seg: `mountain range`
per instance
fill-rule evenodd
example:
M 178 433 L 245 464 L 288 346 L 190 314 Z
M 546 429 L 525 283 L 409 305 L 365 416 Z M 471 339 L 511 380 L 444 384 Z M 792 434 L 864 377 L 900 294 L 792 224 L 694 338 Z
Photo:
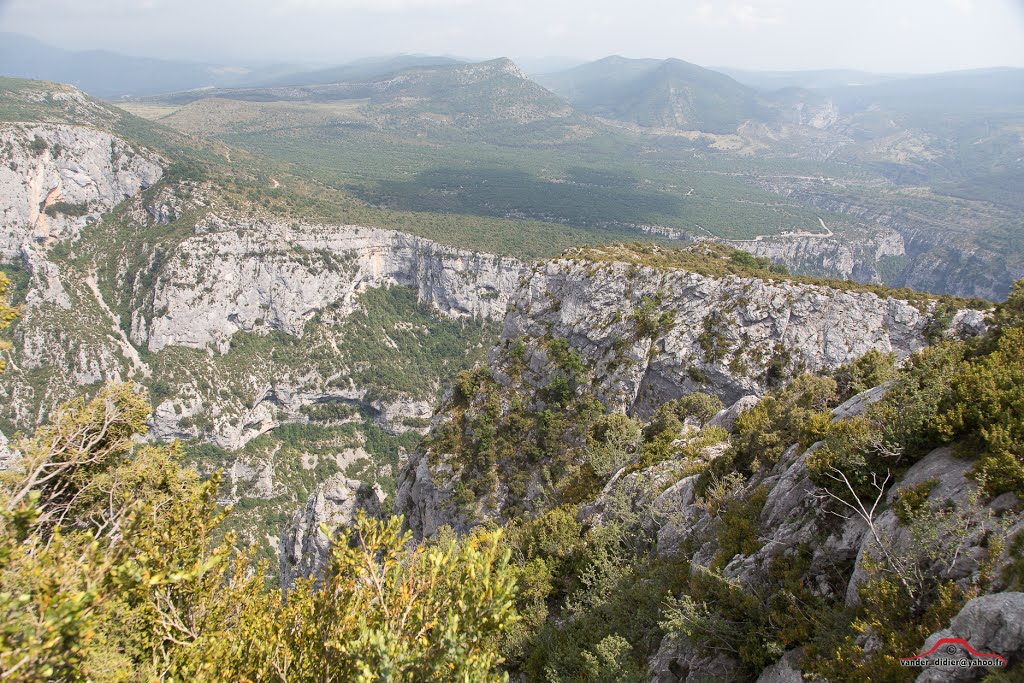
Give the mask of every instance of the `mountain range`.
M 74 680 L 146 679 L 159 665 L 185 679 L 316 680 L 392 667 L 403 681 L 449 676 L 480 677 L 588 681 L 909 681 L 922 672 L 900 662 L 952 637 L 1005 658 L 1012 678 L 1024 665 L 1024 546 L 1024 401 L 1024 206 L 1021 201 L 1024 114 L 1016 70 L 875 79 L 848 72 L 734 77 L 681 61 L 611 58 L 532 78 L 512 61 L 405 56 L 308 71 L 219 76 L 207 65 L 139 63 L 120 80 L 87 80 L 115 56 L 51 54 L 44 66 L 119 95 L 115 103 L 60 83 L 0 76 L 0 331 L 0 473 L 0 581 L 1 661 Z M 139 72 L 151 69 L 150 95 L 120 99 Z M 415 611 L 417 628 L 407 640 L 401 625 Z M 936 663 L 923 680 L 949 679 Z M 379 608 L 386 624 L 367 636 Z
M 116 614 L 140 615 L 169 603 L 128 574 L 134 561 L 165 562 L 162 547 L 191 526 L 224 534 L 237 576 L 255 577 L 244 600 L 228 595 L 191 628 L 211 645 L 185 649 L 168 640 L 161 655 L 181 670 L 259 669 L 250 652 L 273 641 L 283 619 L 305 634 L 341 626 L 298 608 L 343 592 L 313 588 L 340 580 L 336 539 L 392 516 L 432 558 L 493 543 L 495 552 L 459 583 L 489 596 L 481 577 L 504 577 L 509 588 L 487 648 L 492 666 L 529 679 L 684 681 L 804 676 L 909 679 L 898 659 L 942 637 L 963 637 L 1019 667 L 1024 641 L 999 626 L 1022 619 L 1020 466 L 1021 284 L 1003 305 L 853 282 L 789 275 L 782 264 L 712 240 L 617 242 L 615 234 L 512 219 L 405 212 L 371 206 L 292 165 L 135 117 L 68 86 L 4 79 L 0 122 L 0 251 L 16 309 L 1 384 L 3 486 L 22 486 L 24 455 L 55 442 L 52 430 L 121 428 L 121 409 L 135 415 L 110 467 L 87 442 L 59 472 L 58 493 L 75 482 L 97 495 L 73 497 L 66 516 L 100 556 L 121 566 L 96 588 Z M 152 666 L 147 649 L 119 648 L 113 676 L 108 643 L 123 638 L 162 638 L 146 619 L 101 619 L 89 610 L 61 617 L 62 629 L 91 632 L 70 662 L 52 639 L 31 647 L 98 681 Z M 191 616 L 235 584 L 219 559 L 203 566 L 201 591 L 188 571 L 173 575 L 175 610 Z M 127 525 L 116 547 L 80 528 L 116 494 L 147 523 Z M 261 658 L 310 648 L 308 667 L 323 661 L 321 635 L 303 635 L 272 646 Z M 464 71 L 504 84 L 524 78 L 501 61 Z M 32 558 L 0 566 L 0 576 L 33 587 Z M 609 191 L 624 179 L 580 170 L 571 181 Z M 94 564 L 69 560 L 49 569 L 70 580 Z M 184 511 L 165 527 L 165 511 L 198 500 L 208 516 Z M 439 638 L 430 628 L 415 637 L 415 652 Z M 443 642 L 473 640 L 463 621 Z M 231 638 L 247 655 L 218 651 L 213 644 Z M 855 640 L 867 623 L 882 645 Z M 506 252 L 529 249 L 542 257 L 531 263 Z M 401 563 L 401 576 L 419 577 L 419 565 Z M 7 558 L 24 543 L 4 535 Z M 41 425 L 34 441 L 15 435 Z M 31 539 L 48 530 L 29 520 Z M 162 505 L 144 506 L 150 487 Z M 337 653 L 331 663 L 367 656 Z
M 395 60 L 332 74 L 354 80 L 316 84 L 203 89 L 124 102 L 120 105 L 167 125 L 278 159 L 373 204 L 401 210 L 539 220 L 591 230 L 623 230 L 672 238 L 726 238 L 763 256 L 781 259 L 797 272 L 855 278 L 965 295 L 1004 296 L 1011 281 L 1022 272 L 1018 224 L 1021 142 L 1015 132 L 1024 110 L 1017 101 L 1019 70 L 899 78 L 857 87 L 756 89 L 720 73 L 678 60 L 636 60 L 614 57 L 531 79 L 507 59 L 465 64 L 416 56 L 414 67 Z M 961 255 L 952 269 L 937 266 L 950 263 L 951 249 Z

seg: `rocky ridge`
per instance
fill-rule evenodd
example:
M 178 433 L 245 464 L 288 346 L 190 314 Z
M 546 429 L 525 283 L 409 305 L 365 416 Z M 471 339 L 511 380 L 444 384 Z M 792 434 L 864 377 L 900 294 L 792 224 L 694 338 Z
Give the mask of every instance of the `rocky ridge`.
M 563 340 L 586 370 L 581 385 L 610 411 L 648 418 L 657 406 L 695 391 L 709 392 L 730 404 L 747 395 L 763 395 L 795 373 L 829 371 L 873 351 L 894 354 L 899 360 L 926 346 L 933 318 L 927 304 L 883 297 L 874 293 L 750 276 L 704 274 L 683 268 L 641 265 L 630 252 L 613 248 L 566 256 L 535 267 L 511 301 L 499 343 L 489 354 L 489 377 L 497 384 L 522 392 L 531 406 L 544 407 L 539 395 L 559 370 L 552 360 L 551 340 Z M 415 452 L 400 476 L 395 512 L 405 515 L 415 534 L 430 537 L 444 524 L 463 529 L 467 523 L 446 504 L 464 467 L 447 453 Z M 984 329 L 983 313 L 964 309 L 953 316 L 947 333 L 971 336 Z M 478 510 L 483 519 L 501 517 L 501 501 L 488 511 Z M 452 418 L 443 410 L 435 419 L 434 428 Z M 513 344 L 522 344 L 518 359 L 512 359 L 508 351 Z
M 1005 547 L 989 569 L 982 570 L 988 536 L 999 523 L 1010 539 L 1024 528 L 1020 501 L 1009 493 L 972 508 L 968 499 L 977 492 L 977 484 L 966 477 L 970 464 L 953 457 L 948 448 L 939 448 L 918 461 L 886 495 L 887 508 L 870 526 L 865 518 L 854 513 L 838 518 L 819 514 L 831 495 L 812 481 L 807 464 L 810 457 L 823 444 L 817 443 L 805 451 L 793 445 L 774 468 L 746 483 L 744 491 L 761 490 L 765 498 L 758 519 L 760 549 L 753 554 L 730 557 L 720 575 L 739 589 L 756 595 L 777 562 L 791 562 L 809 547 L 805 575 L 817 577 L 817 584 L 810 586 L 811 593 L 854 606 L 859 603 L 859 590 L 868 580 L 867 565 L 880 554 L 876 537 L 884 539 L 890 552 L 901 557 L 914 557 L 922 541 L 897 520 L 893 504 L 904 493 L 928 483 L 928 492 L 921 504 L 939 510 L 953 507 L 967 511 L 958 524 L 966 533 L 952 566 L 939 568 L 940 559 L 932 560 L 938 570 L 968 591 L 979 582 L 979 573 L 986 570 L 994 578 L 988 589 L 994 593 L 976 600 L 1000 607 L 982 617 L 981 604 L 967 603 L 948 631 L 937 633 L 921 646 L 924 653 L 939 637 L 965 634 L 977 645 L 1018 662 L 1024 652 L 1024 636 L 1006 631 L 1001 639 L 993 622 L 1012 620 L 1020 614 L 1022 593 L 1005 592 L 1002 569 L 1014 560 Z M 659 518 L 668 520 L 657 532 L 657 552 L 670 556 L 688 547 L 694 572 L 707 571 L 724 551 L 714 532 L 716 521 L 694 493 L 699 476 L 693 475 L 672 484 L 654 499 L 641 502 Z M 667 636 L 650 662 L 652 678 L 660 683 L 694 682 L 719 678 L 738 679 L 744 677 L 735 660 L 727 655 L 710 655 L 685 638 Z M 802 653 L 791 651 L 762 673 L 758 681 L 802 681 L 798 662 Z M 854 397 L 833 411 L 835 421 L 855 418 L 885 393 L 881 386 Z M 961 673 L 961 677 L 929 667 L 917 681 L 977 680 L 981 672 Z M 837 567 L 853 566 L 849 573 L 835 571 Z M 951 531 L 943 529 L 936 538 Z
M 302 509 L 296 512 L 286 533 L 280 541 L 280 577 L 282 586 L 291 586 L 297 578 L 321 578 L 330 546 L 330 541 L 324 530 L 332 533 L 339 527 L 349 524 L 360 510 L 371 516 L 379 515 L 384 496 L 383 492 L 360 481 L 349 479 L 340 473 L 331 477 L 316 488 Z
M 420 301 L 451 317 L 500 319 L 525 267 L 518 260 L 449 247 L 396 231 L 356 226 L 306 225 L 228 221 L 212 215 L 196 226 L 194 236 L 182 242 L 168 257 L 152 293 L 153 316 L 147 319 L 141 310 L 132 319 L 132 341 L 155 352 L 172 345 L 199 349 L 210 345 L 224 353 L 234 332 L 273 329 L 301 337 L 305 324 L 316 313 L 330 308 L 334 319 L 340 322 L 354 310 L 354 298 L 367 289 L 393 285 L 414 288 Z
M 78 126 L 56 124 L 0 123 L 0 255 L 8 259 L 18 257 L 23 243 L 32 242 L 46 245 L 60 239 L 74 239 L 86 224 L 94 222 L 120 202 L 157 182 L 162 175 L 166 162 L 154 154 L 137 149 L 122 139 L 100 130 Z

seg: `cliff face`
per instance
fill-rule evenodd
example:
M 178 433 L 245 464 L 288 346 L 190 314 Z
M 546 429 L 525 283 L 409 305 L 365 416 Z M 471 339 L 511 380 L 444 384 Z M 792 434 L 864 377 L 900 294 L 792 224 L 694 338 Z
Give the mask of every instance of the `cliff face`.
M 793 272 L 868 283 L 888 282 L 892 274 L 886 271 L 885 265 L 888 259 L 899 264 L 908 261 L 904 239 L 900 233 L 886 228 L 879 227 L 873 231 L 854 234 L 846 233 L 842 236 L 832 234 L 765 237 L 756 240 L 730 241 L 729 245 L 760 257 L 765 257 L 784 264 Z
M 304 506 L 293 515 L 290 526 L 280 542 L 280 574 L 282 586 L 289 587 L 297 578 L 322 577 L 330 547 L 330 541 L 323 528 L 332 532 L 351 523 L 360 510 L 371 516 L 379 515 L 383 494 L 379 488 L 374 489 L 356 480 L 349 479 L 337 473 L 315 489 Z
M 592 261 L 559 258 L 535 269 L 512 302 L 502 333 L 502 340 L 526 339 L 528 367 L 534 353 L 544 353 L 531 342 L 544 336 L 567 339 L 599 380 L 595 393 L 610 408 L 646 415 L 662 402 L 699 389 L 708 390 L 729 403 L 746 394 L 763 394 L 771 383 L 770 369 L 816 371 L 833 369 L 874 349 L 904 357 L 926 345 L 924 331 L 931 318 L 928 312 L 902 300 L 882 298 L 872 293 L 738 276 L 711 276 L 680 269 L 644 266 L 624 261 Z M 977 316 L 963 312 L 952 325 L 977 321 Z
M 27 287 L 14 335 L 17 347 L 0 388 L 7 407 L 3 417 L 18 427 L 29 427 L 42 418 L 46 408 L 72 397 L 82 385 L 134 376 L 134 349 L 127 349 L 121 334 L 111 336 L 111 320 L 83 280 L 74 283 L 47 255 L 48 246 L 73 240 L 88 226 L 94 225 L 119 203 L 159 181 L 163 173 L 164 160 L 100 129 L 74 125 L 0 123 L 0 258 L 23 272 Z M 54 97 L 75 105 L 85 106 L 80 93 L 56 93 Z
M 234 332 L 273 329 L 301 337 L 305 323 L 316 313 L 330 307 L 335 320 L 342 320 L 354 310 L 355 295 L 370 288 L 394 285 L 414 288 L 420 301 L 449 316 L 499 320 L 524 268 L 520 261 L 447 247 L 399 232 L 354 226 L 288 225 L 277 223 L 234 223 L 211 217 L 196 227 L 196 235 L 182 242 L 168 257 L 155 285 L 152 301 L 153 318 L 134 317 L 132 331 L 133 341 L 155 352 L 172 345 L 199 349 L 211 344 L 224 353 Z
M 13 329 L 8 369 L 0 379 L 0 416 L 8 433 L 40 423 L 55 406 L 105 381 L 133 379 L 148 386 L 154 407 L 149 436 L 211 444 L 195 464 L 203 471 L 225 470 L 224 502 L 257 501 L 238 514 L 237 528 L 249 542 L 276 546 L 277 518 L 284 519 L 330 476 L 347 474 L 346 481 L 392 488 L 399 452 L 424 430 L 436 407 L 443 380 L 488 348 L 525 267 L 517 260 L 453 248 L 399 232 L 352 225 L 318 225 L 271 218 L 258 207 L 242 206 L 213 183 L 162 177 L 161 160 L 112 135 L 85 126 L 5 125 L 0 147 L 5 156 L 0 178 L 3 215 L 0 256 L 17 283 L 21 314 Z M 284 435 L 253 443 L 260 436 L 286 426 L 297 427 Z M 317 520 L 305 536 L 317 536 Z
M 500 318 L 525 266 L 516 260 L 460 250 L 394 231 L 355 226 L 318 225 L 220 217 L 217 191 L 196 182 L 165 181 L 143 196 L 141 191 L 160 180 L 162 161 L 105 132 L 77 126 L 8 124 L 0 130 L 0 146 L 10 164 L 0 167 L 0 192 L 4 218 L 0 253 L 24 272 L 27 290 L 14 336 L 17 347 L 0 389 L 9 401 L 4 417 L 19 428 L 39 421 L 50 408 L 95 382 L 135 378 L 181 395 L 157 399 L 153 423 L 155 437 L 207 437 L 224 447 L 237 450 L 254 437 L 289 420 L 307 421 L 300 410 L 325 399 L 364 403 L 390 432 L 401 432 L 404 419 L 421 420 L 430 415 L 436 387 L 417 394 L 367 397 L 368 389 L 347 379 L 354 369 L 340 358 L 347 342 L 335 332 L 360 305 L 360 297 L 377 288 L 396 286 L 413 290 L 416 301 L 443 317 L 475 325 Z M 326 345 L 337 362 L 303 363 L 296 353 L 290 368 L 269 358 L 251 357 L 248 374 L 225 377 L 225 365 L 237 365 L 239 353 L 224 361 L 236 332 L 304 337 L 314 316 L 310 349 Z M 72 244 L 71 251 L 94 255 L 101 267 L 49 255 L 50 247 Z M 99 219 L 127 198 L 118 217 L 100 225 Z M 181 350 L 208 348 L 216 353 L 185 358 Z M 114 266 L 102 273 L 104 259 Z
M 97 129 L 59 124 L 7 124 L 0 124 L 0 253 L 5 258 L 17 257 L 23 243 L 30 241 L 46 244 L 54 240 L 74 238 L 83 226 L 96 221 L 116 204 L 155 183 L 163 173 L 162 160 L 152 154 L 139 151 L 121 139 Z
M 832 624 L 869 657 L 875 652 L 872 634 L 905 627 L 898 649 L 923 652 L 941 636 L 968 634 L 1014 662 L 1024 653 L 1024 638 L 994 636 L 1020 616 L 1019 551 L 1006 542 L 1024 530 L 1023 505 L 1014 493 L 986 493 L 974 441 L 926 435 L 944 420 L 950 379 L 982 344 L 955 341 L 907 358 L 941 336 L 985 334 L 984 315 L 974 310 L 945 311 L 940 304 L 726 269 L 712 258 L 679 266 L 659 248 L 605 249 L 576 252 L 534 268 L 511 301 L 501 337 L 484 366 L 459 378 L 421 448 L 412 453 L 399 477 L 395 508 L 418 537 L 467 532 L 477 524 L 507 524 L 523 570 L 563 566 L 547 559 L 571 557 L 570 567 L 549 582 L 547 620 L 524 668 L 538 658 L 554 670 L 576 660 L 569 654 L 620 638 L 634 647 L 648 680 L 671 683 L 717 680 L 799 681 L 830 666 L 807 644 Z M 959 596 L 945 615 L 927 622 L 874 589 L 887 584 L 927 602 L 937 584 Z M 871 351 L 891 353 L 906 365 L 871 369 L 879 353 L 829 377 L 827 373 Z M 867 633 L 848 627 L 853 614 L 905 614 L 878 622 Z M 679 398 L 701 391 L 714 394 L 727 406 L 715 413 L 710 397 Z M 844 381 L 878 372 L 859 393 Z M 639 600 L 633 586 L 663 595 L 661 602 Z M 647 617 L 663 630 L 637 630 Z M 948 680 L 933 668 L 924 680 Z M 993 605 L 993 615 L 981 616 L 981 604 Z M 806 618 L 807 631 L 791 629 Z
M 1011 283 L 1024 276 L 1024 263 L 1009 237 L 1019 219 L 1007 211 L 965 202 L 949 204 L 924 193 L 884 186 L 851 193 L 831 179 L 772 179 L 760 179 L 763 188 L 830 213 L 847 217 L 858 226 L 826 238 L 779 237 L 732 245 L 759 255 L 779 259 L 796 272 L 854 279 L 863 282 L 880 282 L 916 290 L 1001 301 L 1007 297 Z
M 703 274 L 682 268 L 645 265 L 630 252 L 613 248 L 550 261 L 533 269 L 511 302 L 499 343 L 489 354 L 489 380 L 518 396 L 525 405 L 543 410 L 545 391 L 562 371 L 553 344 L 562 344 L 581 364 L 576 392 L 595 396 L 607 410 L 648 418 L 660 404 L 696 391 L 710 392 L 728 405 L 747 395 L 761 396 L 800 372 L 830 371 L 873 350 L 903 358 L 927 345 L 926 333 L 933 318 L 929 305 L 880 296 L 874 293 L 750 276 Z M 414 532 L 429 537 L 443 524 L 463 529 L 475 519 L 502 518 L 506 502 L 502 495 L 467 518 L 464 511 L 454 511 L 449 500 L 466 468 L 458 457 L 432 446 L 413 453 L 400 478 L 395 511 L 406 515 Z M 982 313 L 968 310 L 957 312 L 950 323 L 952 333 L 973 335 L 984 328 Z M 456 418 L 451 404 L 435 418 L 435 430 Z M 513 358 L 508 351 L 514 344 L 520 348 Z M 502 398 L 502 411 L 509 411 L 508 401 Z

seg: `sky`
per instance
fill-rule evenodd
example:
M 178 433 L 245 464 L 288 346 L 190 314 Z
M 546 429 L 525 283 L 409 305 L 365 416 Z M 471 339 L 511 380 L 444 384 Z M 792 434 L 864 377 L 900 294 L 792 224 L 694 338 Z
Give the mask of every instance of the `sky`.
M 630 57 L 675 57 L 703 65 L 766 70 L 845 68 L 879 72 L 919 73 L 999 66 L 1024 67 L 1024 0 L 749 0 L 745 1 L 661 0 L 0 0 L 0 31 L 22 33 L 67 49 L 106 49 L 134 55 L 235 64 L 270 63 L 338 63 L 360 57 L 405 53 L 441 54 L 478 59 L 498 57 L 569 57 L 584 61 L 614 54 Z

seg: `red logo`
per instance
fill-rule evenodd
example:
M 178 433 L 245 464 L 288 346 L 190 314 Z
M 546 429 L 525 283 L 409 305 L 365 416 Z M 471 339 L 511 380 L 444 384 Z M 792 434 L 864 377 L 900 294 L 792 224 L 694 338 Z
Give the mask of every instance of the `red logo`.
M 1007 660 L 1000 655 L 993 653 L 984 653 L 976 651 L 966 640 L 959 638 L 940 638 L 930 650 L 917 656 L 900 659 L 905 664 L 922 663 L 920 660 L 944 657 L 953 657 L 959 654 L 961 648 L 974 658 L 984 660 L 984 665 L 993 666 L 1007 666 Z

